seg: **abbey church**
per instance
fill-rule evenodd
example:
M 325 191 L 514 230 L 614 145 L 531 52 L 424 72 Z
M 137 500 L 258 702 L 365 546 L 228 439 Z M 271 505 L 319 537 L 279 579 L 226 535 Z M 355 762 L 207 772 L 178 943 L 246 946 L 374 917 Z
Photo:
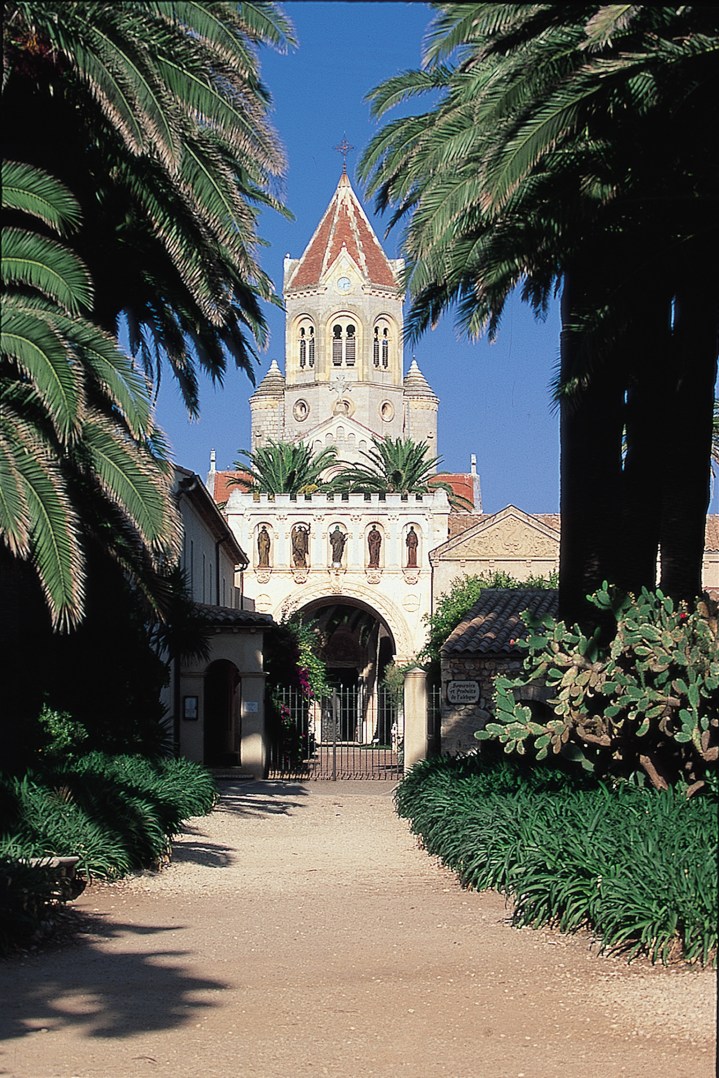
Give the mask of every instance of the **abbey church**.
M 274 362 L 250 400 L 253 451 L 270 441 L 303 441 L 316 450 L 333 445 L 342 463 L 357 463 L 376 437 L 406 437 L 429 444 L 429 457 L 436 457 L 438 399 L 415 362 L 403 370 L 401 260 L 388 260 L 344 170 L 328 207 L 301 258 L 285 258 L 283 290 L 286 307 L 285 372 Z M 232 474 L 211 471 L 207 484 L 252 563 L 245 574 L 245 590 L 254 596 L 257 610 L 272 614 L 276 621 L 300 609 L 326 625 L 336 625 L 325 656 L 331 676 L 343 684 L 359 679 L 371 687 L 391 659 L 407 664 L 421 651 L 427 633 L 423 618 L 431 612 L 431 553 L 449 539 L 450 506 L 444 490 L 423 496 L 377 495 L 315 495 L 299 498 L 247 494 L 231 484 Z M 471 473 L 453 479 L 479 509 L 479 478 Z
M 457 577 L 503 570 L 518 579 L 550 574 L 558 568 L 560 531 L 557 514 L 531 515 L 512 505 L 492 515 L 483 514 L 475 460 L 466 474 L 440 476 L 473 507 L 467 512 L 452 512 L 444 489 L 423 495 L 262 495 L 246 493 L 233 482 L 238 473 L 215 470 L 214 453 L 206 485 L 249 562 L 242 576 L 243 589 L 257 611 L 278 621 L 300 610 L 321 625 L 326 643 L 324 658 L 332 685 L 360 686 L 365 699 L 372 697 L 389 662 L 412 664 L 427 640 L 425 618 Z M 316 450 L 334 445 L 339 462 L 359 462 L 374 438 L 405 437 L 428 444 L 430 457 L 438 457 L 437 434 L 438 399 L 414 359 L 405 371 L 403 359 L 403 320 L 402 261 L 387 258 L 344 169 L 328 207 L 300 258 L 285 257 L 283 287 L 286 315 L 284 372 L 275 361 L 250 399 L 252 451 L 272 441 L 302 441 Z M 704 586 L 719 589 L 719 517 L 708 522 Z M 374 732 L 354 729 L 351 736 L 369 740 Z

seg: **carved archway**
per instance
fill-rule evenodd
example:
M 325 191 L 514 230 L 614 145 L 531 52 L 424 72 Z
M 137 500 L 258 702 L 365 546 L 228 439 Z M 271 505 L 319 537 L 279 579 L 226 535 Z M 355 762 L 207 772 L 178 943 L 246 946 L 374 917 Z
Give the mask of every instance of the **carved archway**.
M 393 639 L 395 658 L 401 662 L 407 661 L 413 656 L 412 635 L 405 618 L 397 606 L 374 588 L 354 585 L 343 587 L 341 593 L 333 593 L 324 585 L 319 584 L 297 589 L 272 612 L 276 620 L 309 608 L 309 610 L 333 603 L 345 603 L 362 606 L 383 622 Z

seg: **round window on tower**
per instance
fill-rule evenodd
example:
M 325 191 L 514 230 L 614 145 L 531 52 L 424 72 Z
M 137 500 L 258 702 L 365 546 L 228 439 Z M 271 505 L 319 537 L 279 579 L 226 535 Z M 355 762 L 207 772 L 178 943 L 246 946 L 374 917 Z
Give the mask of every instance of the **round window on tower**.
M 379 408 L 379 414 L 381 419 L 385 422 L 389 422 L 394 418 L 395 412 L 393 405 L 388 401 L 384 401 Z
M 298 399 L 293 406 L 293 416 L 297 422 L 302 422 L 309 416 L 309 405 L 304 399 Z

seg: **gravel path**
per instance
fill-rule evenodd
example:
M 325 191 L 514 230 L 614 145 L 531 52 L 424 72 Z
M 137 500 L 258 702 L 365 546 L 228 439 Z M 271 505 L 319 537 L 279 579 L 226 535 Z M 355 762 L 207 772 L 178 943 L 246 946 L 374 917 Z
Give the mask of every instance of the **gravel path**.
M 211 816 L 190 821 L 166 870 L 108 886 L 93 884 L 77 902 L 84 926 L 79 938 L 1 967 L 0 1074 L 21 1078 L 109 1078 L 142 1075 L 274 1078 L 316 1076 L 503 1078 L 677 1077 L 707 1078 L 714 1073 L 714 973 L 656 967 L 597 956 L 587 937 L 509 928 L 501 896 L 462 891 L 451 874 L 426 855 L 393 810 L 390 784 L 372 782 L 299 784 L 272 782 L 224 785 L 220 806 Z

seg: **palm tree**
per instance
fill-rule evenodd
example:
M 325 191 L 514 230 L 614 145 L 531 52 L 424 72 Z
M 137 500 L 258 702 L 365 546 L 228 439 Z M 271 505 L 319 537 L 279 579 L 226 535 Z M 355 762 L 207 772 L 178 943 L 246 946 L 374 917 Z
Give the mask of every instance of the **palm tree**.
M 63 630 L 77 625 L 83 616 L 86 575 L 86 539 L 102 535 L 103 547 L 152 593 L 152 576 L 162 562 L 178 555 L 178 520 L 169 496 L 170 472 L 152 418 L 146 385 L 114 341 L 82 315 L 91 306 L 92 286 L 82 260 L 47 232 L 61 235 L 79 223 L 79 205 L 57 180 L 22 163 L 5 162 L 2 167 L 2 209 L 21 221 L 41 221 L 46 233 L 28 225 L 4 227 L 2 249 L 3 319 L 0 364 L 0 538 L 13 557 L 30 562 L 36 570 L 54 626 Z
M 237 459 L 233 466 L 242 474 L 232 479 L 231 483 L 240 486 L 243 490 L 273 495 L 284 494 L 299 495 L 331 492 L 336 489 L 335 481 L 325 477 L 328 470 L 336 466 L 336 447 L 329 446 L 316 453 L 307 445 L 300 442 L 292 443 L 269 440 L 267 445 L 258 447 L 255 451 L 240 450 L 240 455 L 246 458 L 248 463 Z
M 131 347 L 156 385 L 165 359 L 176 377 L 189 411 L 197 413 L 197 372 L 202 369 L 221 382 L 228 357 L 251 376 L 256 346 L 266 342 L 266 326 L 260 305 L 263 300 L 277 301 L 271 283 L 257 263 L 257 213 L 265 204 L 285 212 L 272 190 L 285 162 L 267 118 L 270 98 L 260 79 L 257 50 L 262 44 L 282 49 L 293 40 L 290 24 L 272 3 L 109 3 L 68 4 L 46 0 L 17 0 L 4 8 L 4 97 L 6 155 L 41 167 L 62 180 L 80 202 L 84 221 L 74 243 L 95 284 L 91 318 L 114 336 L 121 316 L 125 319 Z
M 441 458 L 429 458 L 429 446 L 425 443 L 402 437 L 395 438 L 372 438 L 372 448 L 362 453 L 366 460 L 345 469 L 337 477 L 337 486 L 341 489 L 357 493 L 370 493 L 429 494 L 436 490 L 444 490 L 452 507 L 459 509 L 473 508 L 471 503 L 456 493 L 449 483 L 436 479 L 436 472 Z
M 718 177 L 716 146 L 703 155 L 701 132 L 711 124 L 717 32 L 716 9 L 592 5 L 442 5 L 431 35 L 426 68 L 388 81 L 373 93 L 376 114 L 429 89 L 439 100 L 427 113 L 391 122 L 371 143 L 361 164 L 381 207 L 396 206 L 390 225 L 404 219 L 410 296 L 409 332 L 415 337 L 456 302 L 460 327 L 469 334 L 496 332 L 507 297 L 515 286 L 540 314 L 556 286 L 563 285 L 562 358 L 558 391 L 561 408 L 563 533 L 560 596 L 565 617 L 577 615 L 585 594 L 607 577 L 629 584 L 652 581 L 658 540 L 662 543 L 664 589 L 682 598 L 699 591 L 704 517 L 707 509 L 709 434 L 716 364 L 716 305 L 713 294 L 706 214 Z M 692 401 L 697 423 L 680 434 L 664 419 L 665 467 L 649 471 L 648 443 L 657 441 L 657 417 L 668 412 L 683 420 Z M 612 537 L 624 493 L 626 535 L 617 543 Z M 621 432 L 626 417 L 629 447 L 624 474 L 621 469 Z M 641 523 L 648 539 L 638 560 L 636 556 Z M 650 485 L 650 474 L 662 476 L 662 487 Z M 641 278 L 641 297 L 632 283 Z

